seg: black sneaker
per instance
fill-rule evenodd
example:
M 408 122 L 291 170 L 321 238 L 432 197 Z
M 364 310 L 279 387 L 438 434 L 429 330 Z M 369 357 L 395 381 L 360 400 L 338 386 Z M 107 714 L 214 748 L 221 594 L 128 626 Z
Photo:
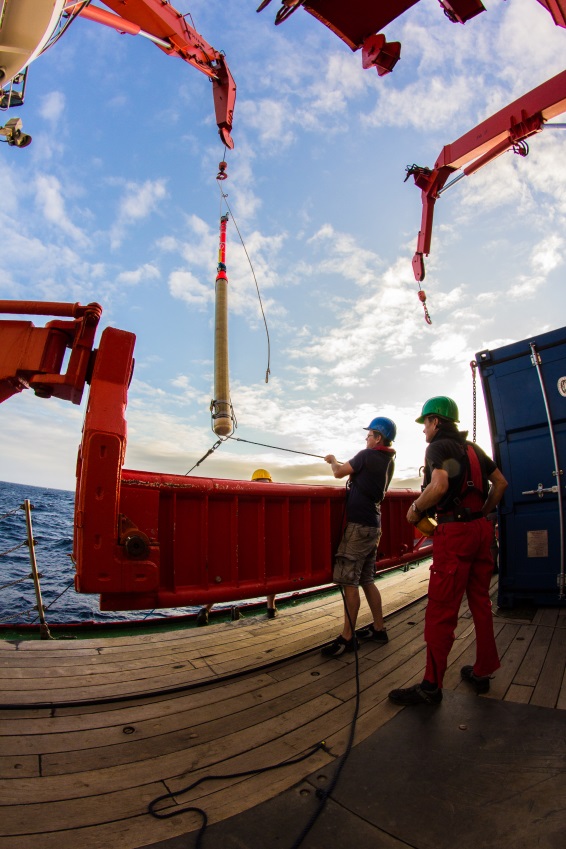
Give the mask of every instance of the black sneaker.
M 321 649 L 321 654 L 328 657 L 337 657 L 341 655 L 345 652 L 354 652 L 358 645 L 355 639 L 346 640 L 345 638 L 340 635 L 332 642 Z
M 363 640 L 369 640 L 384 644 L 388 642 L 388 635 L 386 630 L 376 630 L 372 622 L 369 625 L 356 631 L 356 636 Z
M 461 668 L 461 678 L 474 686 L 478 694 L 483 694 L 488 692 L 490 688 L 490 676 L 478 676 L 474 673 L 472 665 L 467 665 Z
M 199 611 L 196 617 L 196 626 L 205 626 L 209 624 L 209 618 L 207 609 L 204 607 L 199 610 Z
M 277 609 L 275 608 L 269 608 L 268 606 L 267 611 L 267 618 L 269 619 L 273 619 L 276 617 L 277 613 Z
M 442 700 L 443 696 L 442 689 L 438 688 L 431 690 L 424 689 L 421 684 L 417 684 L 408 688 L 392 690 L 388 695 L 390 700 L 395 703 L 401 705 L 417 705 L 421 704 L 438 705 Z

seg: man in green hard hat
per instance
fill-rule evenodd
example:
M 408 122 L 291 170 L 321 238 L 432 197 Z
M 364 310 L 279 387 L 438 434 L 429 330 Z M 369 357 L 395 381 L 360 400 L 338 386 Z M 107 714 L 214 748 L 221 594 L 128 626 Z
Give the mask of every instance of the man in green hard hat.
M 406 519 L 416 525 L 424 515 L 435 515 L 438 525 L 434 533 L 433 560 L 429 582 L 424 635 L 427 646 L 426 668 L 423 681 L 411 687 L 390 691 L 389 699 L 401 705 L 439 704 L 442 699 L 442 686 L 449 653 L 453 644 L 461 600 L 466 592 L 476 632 L 476 659 L 474 664 L 462 667 L 460 676 L 482 694 L 489 690 L 491 676 L 500 666 L 494 635 L 489 589 L 494 566 L 491 550 L 493 535 L 492 523 L 487 517 L 499 503 L 507 486 L 507 482 L 497 466 L 480 447 L 467 440 L 467 431 L 458 431 L 459 413 L 455 401 L 447 396 L 436 396 L 426 401 L 416 422 L 423 424 L 426 442 L 424 488 L 409 510 Z

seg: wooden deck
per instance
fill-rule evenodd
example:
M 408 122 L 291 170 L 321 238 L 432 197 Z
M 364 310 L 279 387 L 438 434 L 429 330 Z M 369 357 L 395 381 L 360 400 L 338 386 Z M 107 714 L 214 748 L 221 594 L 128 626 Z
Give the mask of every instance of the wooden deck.
M 340 596 L 287 609 L 274 621 L 261 616 L 187 632 L 80 642 L 0 643 L 0 669 L 3 707 L 0 711 L 0 849 L 29 849 L 39 837 L 43 849 L 139 848 L 197 830 L 201 820 L 192 812 L 165 821 L 149 817 L 146 805 L 157 796 L 180 789 L 206 775 L 243 772 L 297 757 L 324 739 L 327 745 L 303 762 L 261 775 L 214 780 L 177 799 L 179 805 L 193 804 L 207 810 L 210 823 L 219 822 L 275 796 L 333 762 L 345 749 L 355 708 L 355 655 L 325 660 L 317 649 L 341 627 L 342 605 Z M 423 623 L 427 566 L 381 579 L 390 641 L 386 646 L 362 645 L 358 654 L 361 702 L 354 743 L 359 744 L 402 710 L 387 701 L 388 690 L 420 680 L 424 667 Z M 566 710 L 566 609 L 540 609 L 528 615 L 495 613 L 494 622 L 502 663 L 487 698 Z M 467 608 L 463 607 L 444 688 L 469 693 L 459 676 L 460 665 L 474 661 L 474 628 Z M 369 620 L 364 607 L 359 621 Z

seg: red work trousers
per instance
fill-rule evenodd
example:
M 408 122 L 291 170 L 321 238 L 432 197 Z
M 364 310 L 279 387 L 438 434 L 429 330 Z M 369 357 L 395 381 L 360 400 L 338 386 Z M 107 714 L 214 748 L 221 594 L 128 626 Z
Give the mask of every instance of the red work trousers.
M 493 559 L 490 551 L 493 535 L 492 524 L 486 519 L 478 519 L 470 522 L 456 522 L 439 524 L 434 535 L 433 561 L 429 583 L 424 635 L 427 646 L 427 659 L 425 679 L 441 687 L 446 669 L 448 656 L 454 641 L 459 609 L 465 591 L 476 631 L 476 659 L 473 672 L 479 676 L 488 676 L 500 666 L 494 635 L 491 605 L 489 593 L 490 581 L 493 570 Z

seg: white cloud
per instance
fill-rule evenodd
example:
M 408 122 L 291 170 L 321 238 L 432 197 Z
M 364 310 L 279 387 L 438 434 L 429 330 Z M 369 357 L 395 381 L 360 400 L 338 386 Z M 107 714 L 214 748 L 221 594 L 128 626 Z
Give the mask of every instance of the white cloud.
M 287 147 L 295 140 L 295 134 L 289 126 L 293 122 L 289 117 L 289 104 L 285 101 L 267 98 L 257 101 L 246 100 L 239 106 L 239 110 L 246 124 L 249 128 L 257 131 L 260 144 L 269 145 L 275 144 L 279 147 Z
M 466 77 L 449 78 L 437 75 L 432 77 L 428 76 L 410 83 L 403 88 L 386 87 L 379 91 L 375 109 L 366 116 L 362 116 L 362 122 L 370 127 L 394 126 L 399 127 L 414 127 L 420 130 L 429 130 L 433 116 L 435 130 L 442 128 L 449 130 L 454 126 L 454 118 L 461 114 L 462 104 L 474 99 L 480 81 Z
M 65 95 L 59 91 L 52 91 L 47 94 L 44 97 L 39 110 L 42 117 L 52 123 L 59 122 L 65 109 Z
M 143 281 L 155 279 L 159 279 L 161 276 L 159 269 L 152 263 L 146 263 L 134 270 L 126 271 L 122 272 L 117 275 L 116 282 L 119 284 L 125 284 L 131 286 L 136 285 Z
M 336 232 L 331 224 L 325 223 L 307 242 L 319 246 L 319 250 L 323 258 L 318 260 L 315 266 L 318 272 L 332 273 L 339 274 L 346 279 L 352 280 L 361 286 L 366 286 L 374 283 L 377 270 L 383 264 L 378 255 L 371 251 L 364 249 L 357 244 L 354 235 Z
M 158 208 L 167 195 L 166 183 L 165 179 L 148 179 L 142 183 L 128 182 L 125 187 L 125 192 L 119 203 L 116 223 L 111 233 L 111 243 L 113 248 L 119 247 L 125 235 L 127 229 L 131 224 L 142 220 L 148 217 Z
M 61 184 L 57 178 L 52 175 L 38 174 L 36 180 L 36 203 L 41 210 L 45 219 L 70 237 L 79 244 L 84 245 L 88 244 L 88 239 L 81 229 L 71 221 L 66 211 L 66 207 Z
M 558 234 L 551 234 L 533 248 L 531 256 L 531 263 L 533 270 L 546 275 L 557 267 L 563 263 L 563 253 L 564 239 Z
M 182 270 L 176 270 L 169 277 L 169 289 L 172 296 L 179 299 L 192 306 L 204 306 L 213 299 L 214 291 L 210 286 L 202 284 L 190 271 Z

